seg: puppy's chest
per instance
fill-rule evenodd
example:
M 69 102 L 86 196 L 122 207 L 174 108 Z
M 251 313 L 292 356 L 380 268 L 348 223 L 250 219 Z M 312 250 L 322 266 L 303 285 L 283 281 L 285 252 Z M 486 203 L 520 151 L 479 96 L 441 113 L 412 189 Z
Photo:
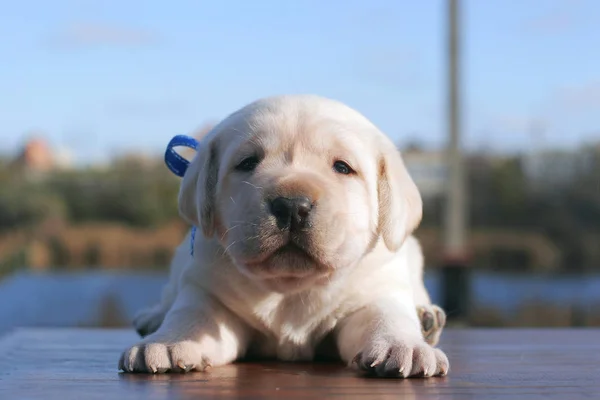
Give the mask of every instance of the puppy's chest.
M 265 357 L 275 357 L 279 359 L 288 361 L 311 360 L 315 357 L 315 350 L 327 335 L 332 332 L 341 316 L 335 304 L 321 305 L 317 308 L 307 300 L 299 305 L 293 302 L 281 301 L 255 309 L 255 315 L 260 322 L 262 328 L 253 345 L 253 350 Z

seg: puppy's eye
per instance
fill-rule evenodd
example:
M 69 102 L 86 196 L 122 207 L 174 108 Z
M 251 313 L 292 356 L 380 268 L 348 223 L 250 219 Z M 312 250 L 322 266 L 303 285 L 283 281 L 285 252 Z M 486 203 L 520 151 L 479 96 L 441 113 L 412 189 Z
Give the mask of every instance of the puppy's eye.
M 250 172 L 254 170 L 258 165 L 260 163 L 260 159 L 256 156 L 251 156 L 242 160 L 235 168 L 236 170 L 246 172 Z
M 346 162 L 337 160 L 339 161 L 334 161 L 333 167 L 334 171 L 338 173 L 347 175 L 351 174 L 355 172 Z

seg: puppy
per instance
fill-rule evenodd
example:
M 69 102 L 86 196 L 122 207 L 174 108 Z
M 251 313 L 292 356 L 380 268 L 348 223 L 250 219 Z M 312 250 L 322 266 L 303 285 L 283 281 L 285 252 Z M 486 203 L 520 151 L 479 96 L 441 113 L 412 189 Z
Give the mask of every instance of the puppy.
M 289 361 L 310 360 L 333 353 L 350 366 L 377 376 L 400 377 L 445 375 L 449 369 L 448 359 L 440 349 L 434 348 L 446 318 L 441 309 L 432 305 L 422 280 L 423 257 L 418 242 L 411 235 L 422 219 L 422 200 L 393 143 L 360 113 L 338 102 L 307 94 L 260 99 L 229 115 L 201 140 L 200 149 L 183 177 L 179 195 L 179 212 L 186 221 L 200 229 L 193 241 L 189 234 L 177 250 L 160 304 L 141 313 L 134 322 L 143 339 L 122 353 L 118 368 L 126 372 L 182 372 L 220 366 L 245 357 L 273 358 Z

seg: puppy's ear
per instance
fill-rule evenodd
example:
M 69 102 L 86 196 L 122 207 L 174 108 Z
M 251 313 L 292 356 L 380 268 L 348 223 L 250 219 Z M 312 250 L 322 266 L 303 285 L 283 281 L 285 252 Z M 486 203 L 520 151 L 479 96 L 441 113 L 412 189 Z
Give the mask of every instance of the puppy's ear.
M 180 188 L 178 200 L 179 208 L 179 214 L 189 223 L 196 226 L 201 227 L 205 236 L 210 237 L 213 235 L 215 228 L 215 203 L 216 189 L 218 178 L 218 152 L 216 140 L 205 140 L 201 142 L 199 151 L 190 164 L 183 177 Z
M 379 233 L 382 237 L 387 248 L 391 251 L 398 251 L 405 240 L 420 224 L 422 216 L 422 199 L 418 189 L 409 174 L 402 160 L 399 152 L 391 142 L 385 140 L 380 147 L 378 186 L 378 221 Z

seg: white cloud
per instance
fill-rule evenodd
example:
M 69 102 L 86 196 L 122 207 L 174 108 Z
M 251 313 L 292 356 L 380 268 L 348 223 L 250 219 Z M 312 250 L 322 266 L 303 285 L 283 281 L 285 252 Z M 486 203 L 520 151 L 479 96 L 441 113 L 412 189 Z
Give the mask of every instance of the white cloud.
M 571 112 L 584 112 L 591 111 L 600 112 L 600 81 L 596 81 L 583 84 L 564 87 L 558 90 L 555 96 L 556 108 Z
M 85 22 L 74 23 L 59 31 L 54 37 L 54 42 L 60 46 L 75 47 L 106 46 L 144 46 L 154 44 L 158 41 L 158 37 L 156 33 L 146 29 L 114 25 L 105 23 Z

